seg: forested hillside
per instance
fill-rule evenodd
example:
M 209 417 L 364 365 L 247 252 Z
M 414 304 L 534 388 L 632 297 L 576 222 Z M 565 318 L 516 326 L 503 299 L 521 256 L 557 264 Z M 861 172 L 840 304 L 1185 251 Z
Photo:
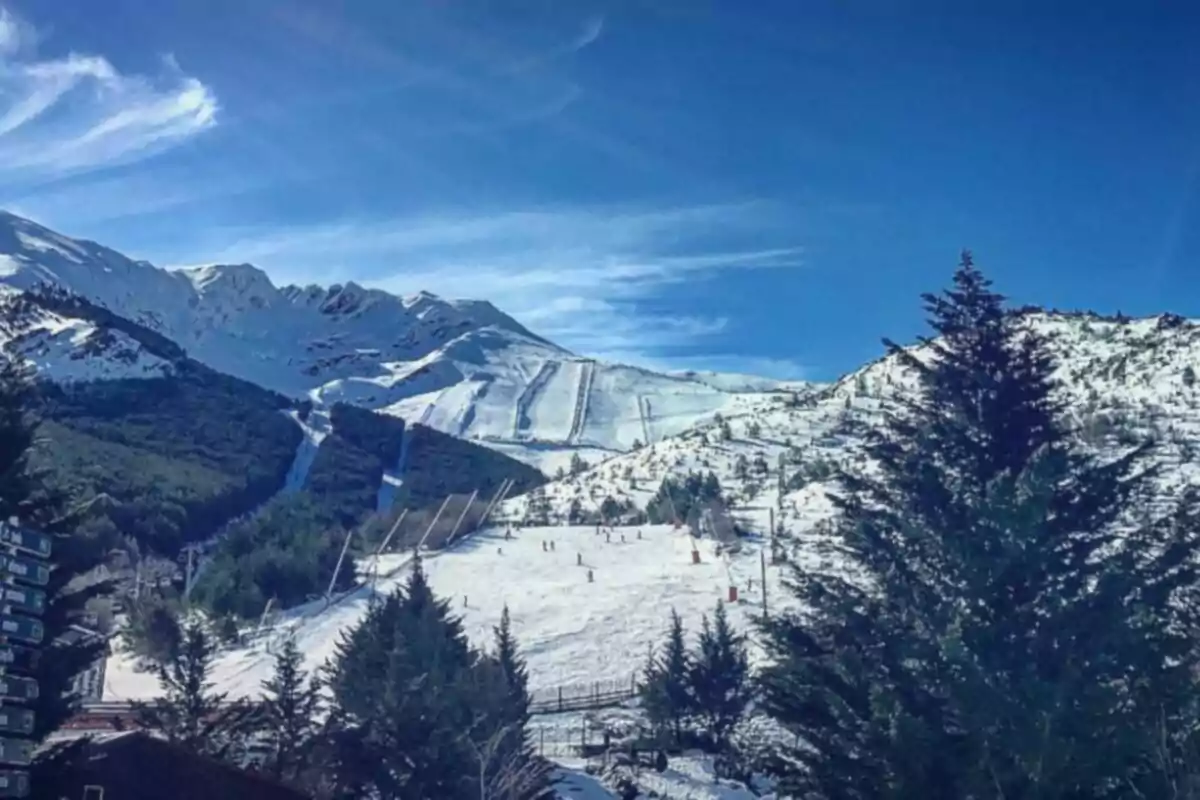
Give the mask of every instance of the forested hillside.
M 312 405 L 218 372 L 190 358 L 181 346 L 147 327 L 64 291 L 44 287 L 6 298 L 7 350 L 37 363 L 49 353 L 57 329 L 79 331 L 78 360 L 152 363 L 154 371 L 133 378 L 97 371 L 99 379 L 41 380 L 41 436 L 33 461 L 84 507 L 83 529 L 101 536 L 105 547 L 176 559 L 185 545 L 207 543 L 193 598 L 220 615 L 257 615 L 271 597 L 284 608 L 327 590 L 345 534 L 369 520 L 407 508 L 430 514 L 448 493 L 490 495 L 509 478 L 516 494 L 545 480 L 536 469 L 495 452 L 421 426 L 406 432 L 404 420 L 339 402 L 328 409 L 329 427 L 299 485 L 286 485 L 306 433 L 293 417 L 305 420 Z M 403 450 L 407 463 L 402 487 L 384 514 L 378 515 L 384 473 L 399 467 Z M 50 327 L 35 335 L 19 334 L 20 321 L 38 318 Z M 352 568 L 340 575 L 342 585 L 355 579 Z M 85 327 L 70 328 L 68 320 L 85 320 Z
M 405 480 L 396 502 L 402 507 L 420 508 L 439 502 L 448 494 L 469 494 L 478 488 L 481 496 L 490 496 L 506 478 L 514 481 L 509 496 L 522 494 L 545 482 L 545 476 L 533 467 L 490 449 L 419 424 L 410 427 L 410 440 L 406 457 Z
M 398 513 L 408 508 L 413 524 L 393 540 L 396 547 L 410 543 L 404 533 L 424 530 L 423 520 L 431 519 L 447 494 L 492 496 L 504 480 L 512 480 L 514 494 L 544 483 L 545 477 L 532 467 L 498 453 L 417 424 L 406 430 L 402 420 L 339 404 L 331 410 L 332 431 L 322 442 L 301 493 L 277 496 L 255 514 L 230 526 L 220 539 L 197 584 L 194 599 L 218 614 L 249 618 L 258 616 L 272 598 L 279 609 L 289 607 L 323 593 L 331 581 L 345 535 L 361 525 L 363 533 L 352 540 L 351 552 L 356 555 L 375 547 Z M 406 447 L 403 483 L 390 509 L 377 514 L 378 489 L 385 469 L 395 465 Z M 354 581 L 353 569 L 343 569 L 334 588 L 346 588 Z
M 92 501 L 85 525 L 90 530 L 111 535 L 115 545 L 121 536 L 134 538 L 141 548 L 172 557 L 182 545 L 206 538 L 231 519 L 255 509 L 281 489 L 302 434 L 297 425 L 281 412 L 290 404 L 286 398 L 198 366 L 183 364 L 172 377 L 43 385 L 43 438 L 37 449 L 35 464 L 49 470 L 56 482 L 82 501 Z

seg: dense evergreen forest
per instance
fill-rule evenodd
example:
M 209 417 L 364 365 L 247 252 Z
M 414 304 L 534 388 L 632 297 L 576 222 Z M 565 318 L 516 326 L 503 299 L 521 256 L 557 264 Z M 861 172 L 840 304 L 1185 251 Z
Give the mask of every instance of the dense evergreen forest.
M 289 405 L 286 398 L 206 369 L 186 365 L 171 377 L 121 380 L 44 386 L 41 414 L 45 420 L 33 463 L 51 471 L 55 483 L 81 501 L 92 501 L 85 525 L 87 530 L 108 536 L 113 547 L 124 537 L 133 538 L 142 549 L 173 557 L 184 544 L 209 537 L 226 522 L 258 507 L 281 488 L 302 435 L 298 426 L 281 412 Z

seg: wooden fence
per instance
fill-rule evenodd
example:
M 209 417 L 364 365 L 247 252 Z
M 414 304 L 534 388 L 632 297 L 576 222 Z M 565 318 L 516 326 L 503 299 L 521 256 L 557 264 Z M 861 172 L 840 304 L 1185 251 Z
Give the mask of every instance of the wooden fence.
M 535 692 L 531 696 L 530 711 L 531 715 L 545 715 L 619 706 L 638 695 L 637 673 L 624 680 L 576 684 Z

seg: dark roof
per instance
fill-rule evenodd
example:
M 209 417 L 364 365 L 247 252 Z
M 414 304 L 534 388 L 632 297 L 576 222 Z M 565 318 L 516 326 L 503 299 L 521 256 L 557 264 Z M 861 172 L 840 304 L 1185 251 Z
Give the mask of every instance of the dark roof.
M 125 800 L 161 800 L 164 796 L 177 800 L 312 800 L 306 794 L 279 784 L 272 780 L 190 752 L 144 732 L 137 731 L 94 739 L 88 743 L 86 760 L 73 777 L 78 784 L 72 797 L 81 797 L 85 785 L 103 786 L 105 796 Z
M 58 641 L 66 645 L 72 645 L 84 641 L 93 641 L 107 638 L 101 634 L 84 626 L 72 624 L 59 635 Z

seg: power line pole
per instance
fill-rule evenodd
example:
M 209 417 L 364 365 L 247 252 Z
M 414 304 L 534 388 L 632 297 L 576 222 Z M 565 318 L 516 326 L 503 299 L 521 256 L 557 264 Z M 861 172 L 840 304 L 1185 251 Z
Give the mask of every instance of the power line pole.
M 445 541 L 445 547 L 452 543 L 460 528 L 467 514 L 473 505 L 478 495 L 478 488 L 470 496 L 462 511 L 458 517 L 449 535 Z
M 414 552 L 420 549 L 425 543 L 428 537 L 441 517 L 453 494 L 448 494 L 436 513 L 432 520 L 429 524 L 421 538 L 414 547 Z
M 326 605 L 330 600 L 348 548 L 353 535 L 353 530 L 347 531 L 347 533 L 337 562 L 327 590 L 326 599 Z
M 764 623 L 768 617 L 767 593 L 766 572 L 766 565 L 765 552 L 760 549 L 760 562 L 762 593 L 762 610 Z
M 196 549 L 194 546 L 188 546 L 186 550 L 187 556 L 185 571 L 184 602 L 187 606 L 190 602 L 190 594 L 193 587 L 195 574 L 194 569 L 194 560 Z

